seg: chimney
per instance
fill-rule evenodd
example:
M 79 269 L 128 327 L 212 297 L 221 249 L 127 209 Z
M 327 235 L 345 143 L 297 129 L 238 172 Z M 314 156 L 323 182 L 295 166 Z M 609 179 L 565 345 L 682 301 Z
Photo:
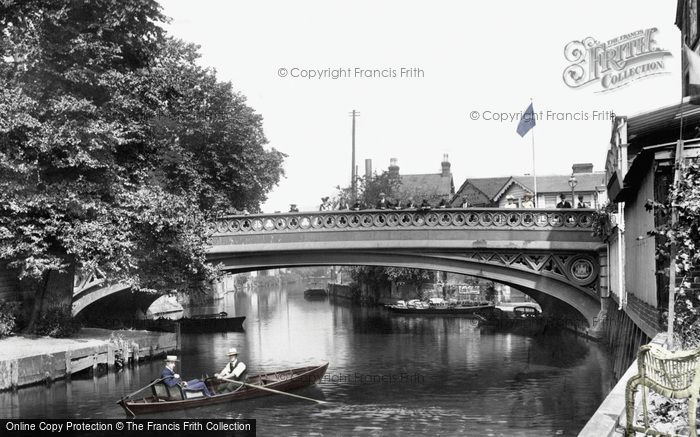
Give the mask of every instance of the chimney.
M 390 160 L 390 164 L 388 168 L 389 173 L 394 176 L 398 176 L 399 174 L 399 167 L 397 163 L 397 158 L 391 158 Z
M 441 164 L 442 168 L 442 177 L 449 177 L 451 174 L 450 169 L 451 165 L 449 162 L 448 158 L 448 154 L 444 154 L 443 156 L 443 160 Z
M 370 159 L 365 159 L 365 176 L 367 179 L 371 178 L 372 174 L 372 160 Z
M 572 173 L 575 174 L 589 173 L 593 173 L 593 164 L 591 163 L 578 163 L 572 165 Z

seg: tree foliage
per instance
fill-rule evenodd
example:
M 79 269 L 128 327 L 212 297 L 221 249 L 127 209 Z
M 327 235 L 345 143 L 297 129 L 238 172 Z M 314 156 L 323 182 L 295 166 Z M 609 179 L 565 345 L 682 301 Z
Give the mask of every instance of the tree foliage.
M 168 37 L 160 25 L 167 21 L 155 0 L 21 0 L 0 2 L 0 258 L 19 271 L 20 276 L 40 282 L 51 271 L 64 269 L 71 262 L 81 271 L 97 266 L 112 280 L 126 281 L 144 289 L 176 289 L 190 292 L 201 291 L 203 282 L 214 275 L 214 269 L 205 263 L 206 221 L 216 214 L 231 208 L 258 210 L 268 191 L 281 180 L 283 153 L 266 149 L 261 116 L 246 104 L 245 96 L 233 91 L 231 84 L 218 81 L 214 71 L 197 65 L 197 47 Z
M 647 210 L 653 211 L 665 219 L 658 227 L 649 233 L 660 237 L 663 242 L 658 255 L 669 260 L 671 244 L 675 246 L 676 257 L 671 264 L 671 268 L 675 268 L 677 276 L 680 280 L 680 285 L 676 294 L 675 307 L 676 317 L 674 327 L 674 331 L 686 346 L 695 345 L 700 345 L 700 290 L 693 287 L 693 275 L 700 273 L 700 162 L 697 158 L 683 166 L 683 177 L 679 180 L 676 188 L 671 187 L 668 201 L 662 203 L 649 200 L 646 205 Z M 674 225 L 670 220 L 673 206 L 677 215 L 677 220 Z M 670 284 L 672 290 L 675 284 Z

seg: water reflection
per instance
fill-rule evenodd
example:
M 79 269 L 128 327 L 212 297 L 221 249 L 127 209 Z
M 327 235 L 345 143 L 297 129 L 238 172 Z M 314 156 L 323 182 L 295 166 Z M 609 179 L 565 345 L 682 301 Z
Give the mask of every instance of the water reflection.
M 277 396 L 187 411 L 187 417 L 257 418 L 259 435 L 304 435 L 313 432 L 329 435 L 366 433 L 379 435 L 418 434 L 447 435 L 576 435 L 602 400 L 609 385 L 607 357 L 597 345 L 565 333 L 531 336 L 479 327 L 471 319 L 397 316 L 375 307 L 353 307 L 346 303 L 304 300 L 302 289 L 289 288 L 227 295 L 213 305 L 189 310 L 191 314 L 226 311 L 231 315 L 246 315 L 245 332 L 184 335 L 179 373 L 188 378 L 217 371 L 224 365 L 228 348 L 236 346 L 253 373 L 330 361 L 329 372 L 319 385 L 299 393 L 333 402 L 325 407 Z M 151 381 L 160 371 L 163 362 L 151 362 L 118 374 L 82 378 L 0 394 L 1 417 L 125 417 L 115 401 Z M 181 411 L 156 417 L 182 417 Z

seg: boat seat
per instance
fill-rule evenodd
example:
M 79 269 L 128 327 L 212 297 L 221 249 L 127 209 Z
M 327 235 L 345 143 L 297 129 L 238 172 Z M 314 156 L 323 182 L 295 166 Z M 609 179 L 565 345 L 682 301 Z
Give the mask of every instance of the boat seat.
M 170 387 L 163 382 L 159 382 L 152 386 L 153 394 L 156 398 L 160 399 L 169 400 L 181 400 L 184 398 L 182 388 L 178 385 Z

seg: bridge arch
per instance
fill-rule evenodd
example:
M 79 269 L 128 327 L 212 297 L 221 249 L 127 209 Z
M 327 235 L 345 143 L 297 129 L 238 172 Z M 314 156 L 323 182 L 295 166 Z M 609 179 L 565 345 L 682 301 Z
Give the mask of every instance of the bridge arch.
M 215 260 L 225 269 L 233 273 L 265 269 L 310 266 L 352 265 L 386 266 L 429 269 L 462 274 L 491 280 L 517 288 L 528 294 L 542 293 L 564 303 L 581 315 L 592 328 L 601 308 L 600 299 L 594 290 L 573 284 L 563 277 L 558 278 L 556 273 L 549 274 L 515 266 L 500 265 L 492 261 L 484 260 L 479 261 L 459 253 L 368 251 L 335 250 L 330 252 L 320 251 L 300 251 L 233 254 L 229 257 L 222 257 Z

